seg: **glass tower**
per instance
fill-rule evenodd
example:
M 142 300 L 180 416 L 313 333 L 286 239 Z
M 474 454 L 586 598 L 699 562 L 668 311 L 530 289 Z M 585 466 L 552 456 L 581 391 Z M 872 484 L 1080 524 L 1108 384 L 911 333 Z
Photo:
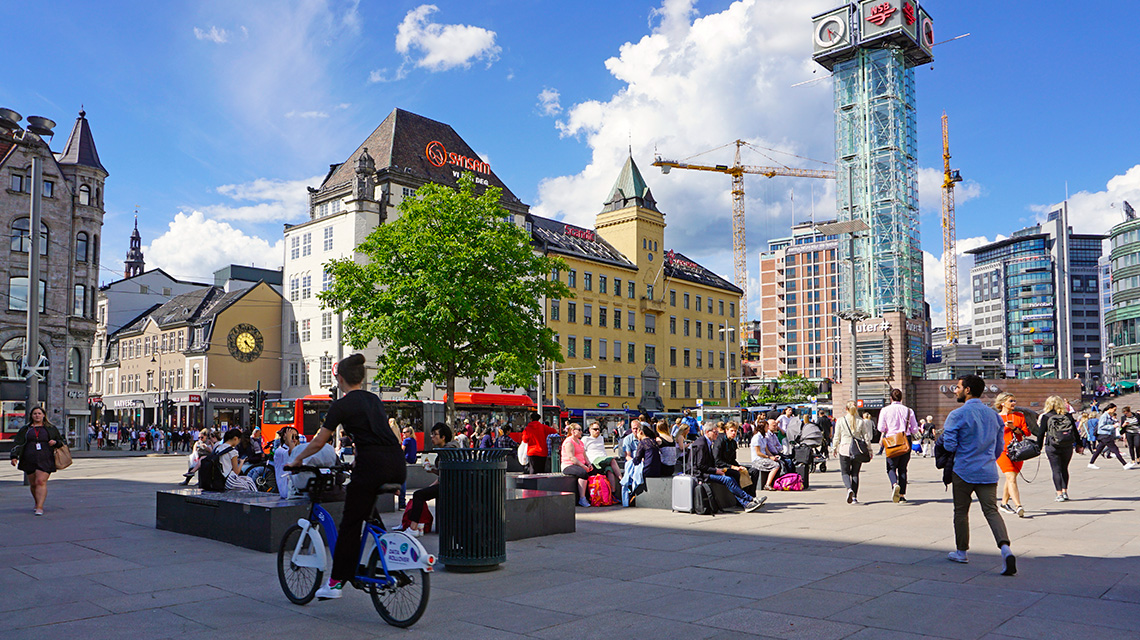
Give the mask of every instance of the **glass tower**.
M 917 187 L 917 147 L 914 73 L 903 48 L 891 46 L 880 48 L 857 48 L 851 58 L 836 63 L 833 70 L 835 105 L 837 173 L 837 209 L 840 222 L 859 218 L 871 229 L 858 235 L 854 243 L 854 276 L 841 278 L 840 306 L 845 310 L 851 307 L 853 285 L 855 308 L 880 318 L 884 312 L 900 312 L 913 319 L 924 318 L 923 260 L 920 245 Z M 851 265 L 849 242 L 839 242 L 841 264 Z

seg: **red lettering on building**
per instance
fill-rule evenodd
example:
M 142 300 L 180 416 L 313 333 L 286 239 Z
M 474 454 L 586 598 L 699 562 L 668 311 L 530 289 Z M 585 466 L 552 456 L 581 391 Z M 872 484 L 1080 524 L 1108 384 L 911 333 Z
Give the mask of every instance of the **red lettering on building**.
M 872 9 L 866 20 L 880 27 L 886 23 L 897 10 L 897 9 L 888 2 L 884 2 L 872 8 Z
M 438 141 L 430 141 L 425 150 L 425 155 L 430 164 L 437 167 L 442 167 L 448 164 L 480 173 L 491 173 L 489 164 L 479 159 L 463 156 L 456 153 L 447 151 L 442 143 Z
M 564 225 L 564 235 L 566 235 L 590 241 L 595 241 L 596 235 L 594 231 L 573 227 L 569 225 Z
M 670 250 L 665 253 L 666 262 L 672 266 L 686 269 L 697 272 L 699 272 L 703 269 L 697 264 L 681 258 L 677 257 L 674 251 Z
M 911 2 L 904 2 L 902 11 L 906 25 L 913 25 L 916 21 L 916 16 L 914 6 Z

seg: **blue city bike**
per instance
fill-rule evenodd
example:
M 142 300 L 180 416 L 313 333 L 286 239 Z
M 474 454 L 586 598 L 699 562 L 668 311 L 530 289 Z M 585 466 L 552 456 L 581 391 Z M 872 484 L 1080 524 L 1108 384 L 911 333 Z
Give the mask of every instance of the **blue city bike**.
M 360 558 L 356 574 L 348 583 L 369 594 L 380 617 L 390 625 L 403 628 L 409 627 L 421 618 L 426 609 L 430 593 L 430 577 L 436 559 L 415 539 L 401 531 L 386 532 L 376 511 L 364 525 L 360 542 Z M 304 605 L 312 600 L 326 575 L 331 572 L 332 552 L 336 546 L 338 532 L 332 517 L 320 504 L 322 497 L 340 488 L 345 478 L 344 467 L 324 468 L 303 466 L 294 470 L 314 473 L 303 490 L 311 500 L 310 514 L 286 531 L 280 543 L 277 568 L 281 586 L 287 598 L 295 604 Z M 401 484 L 383 484 L 380 493 L 399 493 Z

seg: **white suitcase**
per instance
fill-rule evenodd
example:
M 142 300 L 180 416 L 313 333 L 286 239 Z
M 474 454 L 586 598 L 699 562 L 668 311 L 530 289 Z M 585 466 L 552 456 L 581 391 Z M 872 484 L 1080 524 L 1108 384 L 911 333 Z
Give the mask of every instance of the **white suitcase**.
M 697 486 L 697 479 L 690 473 L 681 473 L 672 477 L 672 509 L 674 512 L 693 513 L 695 491 Z M 686 454 L 680 456 L 683 465 L 692 458 Z M 691 468 L 685 470 L 691 472 Z

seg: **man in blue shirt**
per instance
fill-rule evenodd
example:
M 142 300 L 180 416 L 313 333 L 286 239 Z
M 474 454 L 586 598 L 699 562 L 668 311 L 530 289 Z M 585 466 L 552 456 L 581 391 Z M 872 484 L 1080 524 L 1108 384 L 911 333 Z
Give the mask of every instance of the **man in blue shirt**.
M 996 492 L 998 477 L 996 459 L 1003 453 L 1003 421 L 994 410 L 982 403 L 979 399 L 985 388 L 983 379 L 975 375 L 966 375 L 959 379 L 955 388 L 957 400 L 965 405 L 951 412 L 946 420 L 943 441 L 944 448 L 954 454 L 952 477 L 956 550 L 948 554 L 948 560 L 960 563 L 968 563 L 967 551 L 969 547 L 969 512 L 973 495 L 977 495 L 979 503 L 1002 554 L 1004 567 L 1002 575 L 1013 576 L 1016 572 L 1016 560 L 1010 549 L 1009 538 L 1004 522 L 998 510 Z

